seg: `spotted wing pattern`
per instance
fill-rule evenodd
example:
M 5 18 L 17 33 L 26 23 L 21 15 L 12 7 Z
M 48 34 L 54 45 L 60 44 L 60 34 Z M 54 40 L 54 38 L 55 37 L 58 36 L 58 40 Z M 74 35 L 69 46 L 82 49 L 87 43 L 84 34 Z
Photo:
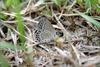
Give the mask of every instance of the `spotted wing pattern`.
M 37 26 L 37 30 L 35 32 L 35 37 L 38 42 L 50 42 L 52 39 L 53 41 L 56 36 L 56 31 L 53 27 L 50 21 L 44 16 L 40 17 L 38 19 L 39 22 Z

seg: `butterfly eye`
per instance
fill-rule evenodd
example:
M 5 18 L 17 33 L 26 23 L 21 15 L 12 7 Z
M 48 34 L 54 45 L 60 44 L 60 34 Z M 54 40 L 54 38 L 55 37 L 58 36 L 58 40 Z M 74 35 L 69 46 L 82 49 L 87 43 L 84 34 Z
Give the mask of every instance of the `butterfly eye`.
M 63 32 L 59 31 L 57 31 L 56 34 L 60 37 L 62 37 L 64 35 Z

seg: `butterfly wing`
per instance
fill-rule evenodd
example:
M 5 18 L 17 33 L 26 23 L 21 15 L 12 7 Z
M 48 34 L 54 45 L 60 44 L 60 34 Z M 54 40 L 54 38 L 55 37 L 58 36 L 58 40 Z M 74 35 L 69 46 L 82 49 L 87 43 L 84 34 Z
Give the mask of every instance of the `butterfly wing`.
M 39 21 L 38 26 L 37 30 L 38 29 L 36 32 L 36 37 L 38 41 L 42 42 L 46 42 L 50 41 L 54 39 L 56 35 L 56 31 L 53 27 L 50 21 L 45 17 L 40 17 L 38 21 Z

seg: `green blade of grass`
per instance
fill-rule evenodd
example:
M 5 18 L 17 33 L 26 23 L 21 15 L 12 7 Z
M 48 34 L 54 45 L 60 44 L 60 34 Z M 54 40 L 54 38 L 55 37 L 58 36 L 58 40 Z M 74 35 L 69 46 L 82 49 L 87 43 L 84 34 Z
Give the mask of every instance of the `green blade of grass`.
M 21 9 L 20 8 L 21 3 L 20 0 L 6 0 L 6 4 L 9 8 L 13 7 L 11 8 L 15 11 L 16 19 L 15 19 L 17 22 L 17 26 L 18 32 L 22 35 L 19 35 L 19 40 L 21 45 L 24 46 L 25 40 L 26 39 L 22 36 L 25 36 L 24 25 L 21 14 L 20 13 Z
M 8 61 L 0 51 L 0 67 L 10 67 L 10 65 Z
M 0 49 L 10 49 L 15 51 L 15 47 L 14 44 L 3 41 L 1 41 L 0 44 Z M 17 48 L 18 50 L 23 49 L 23 48 L 18 46 Z
M 58 6 L 62 5 L 61 4 L 61 0 L 51 0 Z
M 18 31 L 21 35 L 19 35 L 19 38 L 21 43 L 20 44 L 23 46 L 24 46 L 24 43 L 25 43 L 25 38 L 23 36 L 25 35 L 25 31 L 24 31 L 24 24 L 20 13 L 20 0 L 15 0 L 15 2 L 13 3 L 15 8 L 15 12 L 16 12 L 17 29 L 18 29 Z M 23 35 L 23 36 L 20 36 Z
M 91 8 L 92 4 L 91 6 L 91 1 L 89 0 L 84 0 L 85 2 L 85 7 L 87 8 Z
M 3 41 L 1 42 L 0 43 L 0 49 L 10 49 L 15 50 L 15 48 L 13 44 L 12 43 L 8 43 L 8 42 Z
M 83 13 L 78 12 L 80 16 L 81 16 L 91 23 L 98 27 L 100 27 L 100 22 L 97 21 L 91 17 L 87 15 L 86 15 Z
M 17 24 L 18 32 L 21 34 L 21 35 L 20 34 L 19 36 L 21 43 L 24 44 L 25 40 L 25 39 L 26 38 L 22 37 L 25 35 L 24 26 L 24 24 L 22 20 L 22 18 L 20 14 L 21 13 L 16 13 L 16 19 L 17 17 L 16 21 L 17 19 Z M 21 37 L 22 34 L 23 36 L 22 35 Z
M 6 20 L 7 16 L 3 15 L 5 14 L 0 13 L 0 19 Z
M 6 7 L 12 7 L 12 5 L 13 1 L 11 0 L 4 0 L 5 2 Z
M 52 0 L 52 2 L 53 2 L 58 6 L 65 5 L 63 6 L 67 5 L 67 0 Z

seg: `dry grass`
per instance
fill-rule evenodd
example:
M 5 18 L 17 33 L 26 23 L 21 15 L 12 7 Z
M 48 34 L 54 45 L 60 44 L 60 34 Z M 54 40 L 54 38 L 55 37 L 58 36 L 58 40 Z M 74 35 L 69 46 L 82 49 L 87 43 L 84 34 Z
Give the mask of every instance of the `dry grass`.
M 18 35 L 21 35 L 18 31 L 17 32 L 16 22 L 15 18 L 16 16 L 14 12 L 2 11 L 1 13 L 9 17 L 5 20 L 0 21 L 5 23 L 0 24 L 0 41 L 11 42 L 13 43 L 15 47 L 15 51 L 14 51 L 10 49 L 4 49 L 2 50 L 4 55 L 5 55 L 9 62 L 11 67 L 15 67 L 13 66 L 20 67 L 99 67 L 100 65 L 100 29 L 97 27 L 93 25 L 81 17 L 80 17 L 78 13 L 75 12 L 75 9 L 82 11 L 82 8 L 78 7 L 77 8 L 76 1 L 71 4 L 70 4 L 67 6 L 57 6 L 52 2 L 44 2 L 46 3 L 41 2 L 42 0 L 35 2 L 35 0 L 27 0 L 24 5 L 23 2 L 21 8 L 22 8 L 20 13 L 21 13 L 24 24 L 25 30 L 25 36 L 22 35 L 24 37 L 26 41 L 25 42 L 25 48 L 23 49 L 18 49 L 19 43 L 20 43 Z M 57 38 L 54 42 L 50 42 L 40 43 L 35 42 L 34 33 L 36 27 L 39 21 L 36 21 L 36 20 L 39 16 L 43 16 L 44 14 L 51 22 L 54 28 L 60 29 L 63 33 L 63 35 L 61 38 Z M 8 28 L 6 29 L 2 29 L 6 27 Z M 7 32 L 4 31 L 8 30 L 7 31 Z M 97 20 L 99 20 L 98 18 Z M 56 22 L 56 26 L 55 24 Z

